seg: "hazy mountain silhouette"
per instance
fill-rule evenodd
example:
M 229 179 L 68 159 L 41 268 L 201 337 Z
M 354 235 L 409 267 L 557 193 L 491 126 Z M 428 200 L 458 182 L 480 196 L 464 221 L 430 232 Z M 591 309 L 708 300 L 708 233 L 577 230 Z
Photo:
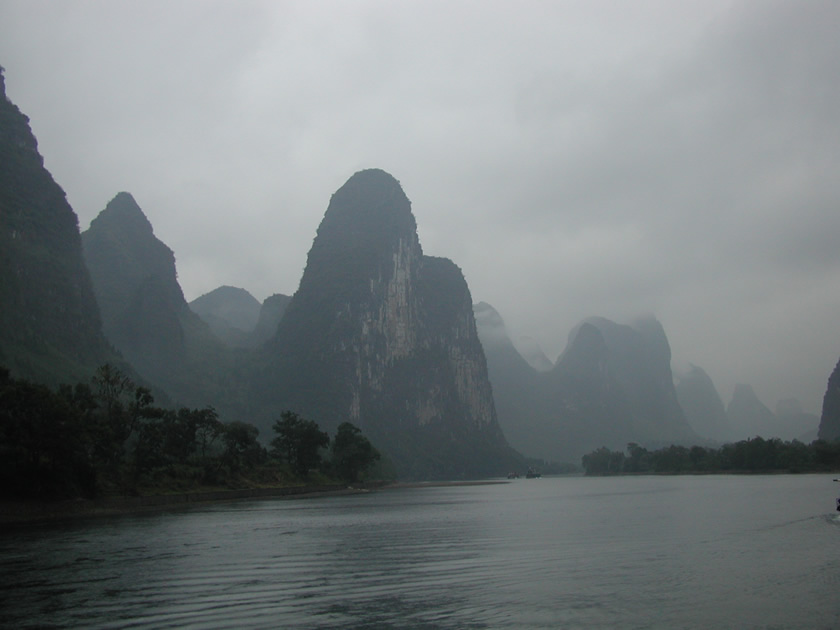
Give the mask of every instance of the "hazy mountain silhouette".
M 493 307 L 483 301 L 473 307 L 479 337 L 485 354 L 499 422 L 510 444 L 525 455 L 543 458 L 556 451 L 550 445 L 557 439 L 550 427 L 543 426 L 541 409 L 542 401 L 538 373 L 519 353 L 509 338 L 503 319 Z
M 266 342 L 274 336 L 288 306 L 292 297 L 282 294 L 274 294 L 265 299 L 260 308 L 258 320 L 252 333 L 252 345 L 256 346 Z
M 480 337 L 484 345 L 500 423 L 513 446 L 530 456 L 577 463 L 581 455 L 601 446 L 622 450 L 630 441 L 655 446 L 697 441 L 697 436 L 691 429 L 678 402 L 670 368 L 670 347 L 660 323 L 651 317 L 641 319 L 632 326 L 620 325 L 603 318 L 590 318 L 571 330 L 566 348 L 550 372 L 537 372 L 515 349 L 508 336 L 501 317 L 491 306 L 482 303 L 475 306 Z
M 737 384 L 730 402 L 727 407 L 727 414 L 737 435 L 741 439 L 751 437 L 760 436 L 764 438 L 772 437 L 775 432 L 775 417 L 772 411 L 759 400 L 752 387 L 747 384 Z
M 676 389 L 678 400 L 692 429 L 701 437 L 718 442 L 727 442 L 735 439 L 736 435 L 726 411 L 724 404 L 712 380 L 706 372 L 698 366 L 691 364 L 687 371 L 676 375 Z
M 828 379 L 827 389 L 824 396 L 823 405 L 818 434 L 820 439 L 831 440 L 840 438 L 840 360 L 838 362 Z
M 219 375 L 230 363 L 229 352 L 202 320 L 187 305 L 177 279 L 174 253 L 154 235 L 151 224 L 130 194 L 123 192 L 118 194 L 94 220 L 82 236 L 85 257 L 101 312 L 105 335 L 143 377 L 161 387 L 177 400 L 187 404 L 202 405 L 209 402 L 206 398 L 208 391 L 223 391 L 228 380 Z
M 799 401 L 795 398 L 787 398 L 777 402 L 775 409 L 775 415 L 777 427 L 777 437 L 786 440 L 796 439 L 805 443 L 810 443 L 817 438 L 820 418 L 814 414 L 804 412 Z
M 546 355 L 538 343 L 534 338 L 527 336 L 520 336 L 514 345 L 521 356 L 532 367 L 539 372 L 545 372 L 549 371 L 553 368 L 554 364 Z
M 260 316 L 261 304 L 245 289 L 228 286 L 222 286 L 193 300 L 189 305 L 190 309 L 198 315 L 211 329 L 218 338 L 230 346 L 239 347 L 248 347 L 253 345 L 253 332 Z

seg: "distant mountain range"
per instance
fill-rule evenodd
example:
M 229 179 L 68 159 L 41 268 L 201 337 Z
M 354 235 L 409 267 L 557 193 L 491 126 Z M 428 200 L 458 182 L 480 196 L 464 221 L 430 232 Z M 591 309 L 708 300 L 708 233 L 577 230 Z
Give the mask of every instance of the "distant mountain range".
M 726 412 L 710 378 L 699 368 L 673 379 L 669 343 L 661 324 L 651 316 L 626 325 L 599 318 L 586 319 L 572 330 L 562 355 L 553 363 L 530 338 L 511 342 L 500 314 L 487 303 L 474 304 L 462 272 L 452 261 L 423 254 L 410 204 L 397 179 L 376 168 L 357 172 L 332 196 L 312 245 L 299 287 L 293 296 L 273 295 L 261 304 L 243 288 L 221 287 L 187 304 L 177 278 L 174 252 L 156 237 L 152 226 L 130 193 L 117 193 L 83 234 L 63 192 L 45 169 L 26 117 L 7 99 L 0 72 L 0 302 L 0 363 L 15 375 L 54 385 L 86 380 L 101 363 L 114 362 L 174 404 L 215 407 L 225 420 L 241 419 L 259 426 L 263 440 L 272 438 L 271 425 L 285 409 L 295 411 L 331 432 L 344 420 L 356 424 L 383 451 L 403 478 L 464 478 L 502 474 L 526 466 L 525 456 L 578 463 L 581 454 L 602 446 L 621 450 L 631 441 L 650 447 L 725 440 L 751 432 L 796 436 L 816 427 L 816 418 L 802 413 L 795 401 L 782 401 L 773 414 L 746 388 L 738 388 Z M 830 379 L 819 434 L 828 438 L 840 435 L 837 369 Z
M 333 433 L 341 422 L 351 421 L 391 457 L 401 475 L 415 478 L 484 476 L 524 467 L 522 456 L 510 449 L 498 425 L 485 360 L 475 329 L 469 291 L 461 273 L 450 260 L 423 256 L 410 206 L 398 182 L 384 171 L 372 170 L 356 173 L 332 198 L 309 255 L 300 287 L 292 298 L 276 294 L 261 305 L 243 289 L 223 286 L 187 305 L 178 284 L 173 252 L 155 237 L 151 225 L 131 195 L 120 192 L 82 234 L 85 256 L 103 317 L 104 333 L 145 379 L 158 384 L 183 405 L 211 404 L 229 418 L 246 418 L 268 436 L 281 411 L 291 409 Z
M 630 441 L 652 445 L 697 442 L 698 437 L 689 426 L 677 399 L 670 368 L 670 349 L 661 324 L 652 318 L 638 321 L 632 326 L 620 325 L 603 318 L 589 318 L 572 330 L 565 350 L 550 370 L 540 372 L 519 354 L 508 336 L 501 316 L 489 304 L 479 303 L 474 308 L 481 338 L 484 346 L 501 425 L 514 447 L 535 456 L 554 461 L 578 461 L 581 455 L 602 446 L 622 450 Z

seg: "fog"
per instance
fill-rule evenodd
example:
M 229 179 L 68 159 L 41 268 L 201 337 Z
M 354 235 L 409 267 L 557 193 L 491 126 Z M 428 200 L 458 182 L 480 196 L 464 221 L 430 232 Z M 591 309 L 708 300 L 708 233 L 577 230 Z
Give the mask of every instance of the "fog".
M 65 191 L 84 228 L 118 191 L 131 191 L 163 241 L 175 251 L 181 285 L 188 300 L 224 284 L 245 288 L 257 298 L 296 291 L 306 256 L 331 194 L 358 169 L 382 167 L 399 179 L 412 203 L 424 252 L 453 259 L 463 270 L 475 301 L 487 301 L 501 313 L 514 337 L 533 336 L 552 360 L 563 350 L 569 330 L 585 316 L 599 315 L 621 322 L 653 312 L 668 333 L 676 366 L 695 362 L 709 373 L 727 403 L 737 382 L 750 383 L 766 405 L 795 396 L 806 412 L 819 413 L 828 376 L 840 355 L 837 321 L 840 310 L 840 37 L 839 2 L 622 1 L 540 2 L 162 2 L 0 1 L 0 53 L 9 98 L 29 116 L 47 167 Z

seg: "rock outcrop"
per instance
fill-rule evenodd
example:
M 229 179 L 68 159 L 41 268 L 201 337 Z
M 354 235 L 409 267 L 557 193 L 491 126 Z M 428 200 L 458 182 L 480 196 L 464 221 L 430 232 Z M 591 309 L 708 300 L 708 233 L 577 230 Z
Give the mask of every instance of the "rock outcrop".
M 281 320 L 275 337 L 267 345 L 261 392 L 273 399 L 275 409 L 289 408 L 333 431 L 345 419 L 359 426 L 379 448 L 384 450 L 404 477 L 432 477 L 455 478 L 497 474 L 508 469 L 516 455 L 508 445 L 498 424 L 484 354 L 477 335 L 470 293 L 460 269 L 447 259 L 424 256 L 418 238 L 411 206 L 398 181 L 380 169 L 357 172 L 332 197 L 310 251 L 300 285 Z

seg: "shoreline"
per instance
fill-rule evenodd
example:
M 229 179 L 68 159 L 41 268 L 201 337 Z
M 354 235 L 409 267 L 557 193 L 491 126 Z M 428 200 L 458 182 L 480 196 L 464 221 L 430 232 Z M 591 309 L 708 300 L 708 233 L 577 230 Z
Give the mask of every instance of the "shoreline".
M 161 510 L 186 508 L 194 506 L 264 498 L 288 499 L 333 496 L 361 493 L 389 486 L 385 482 L 370 482 L 349 486 L 341 484 L 261 487 L 225 490 L 198 491 L 184 493 L 98 499 L 71 499 L 55 501 L 0 501 L 0 528 L 5 528 L 75 519 L 127 515 Z

